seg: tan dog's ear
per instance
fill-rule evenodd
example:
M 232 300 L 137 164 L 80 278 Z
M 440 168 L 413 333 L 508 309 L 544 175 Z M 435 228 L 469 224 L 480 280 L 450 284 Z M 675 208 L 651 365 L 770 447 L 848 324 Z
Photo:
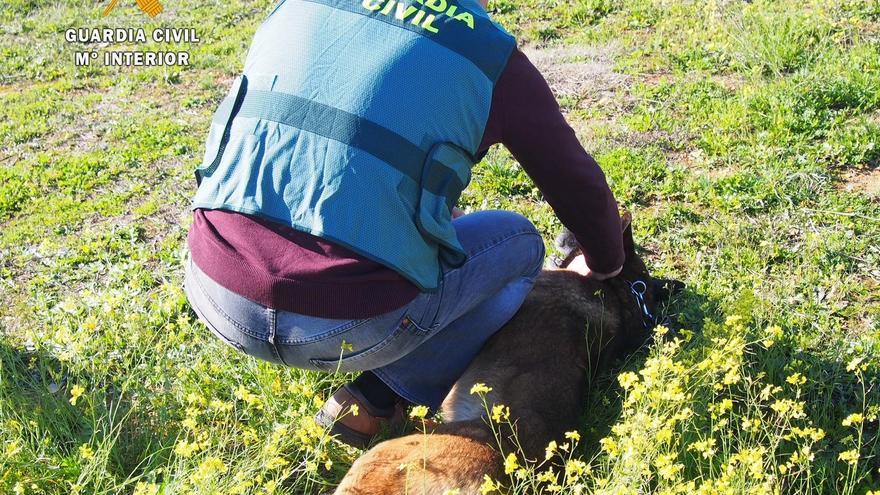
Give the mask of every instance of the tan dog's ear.
M 632 230 L 632 215 L 629 211 L 625 210 L 621 213 L 621 223 L 623 235 L 623 244 L 624 250 L 627 256 L 628 257 L 635 254 L 635 248 Z

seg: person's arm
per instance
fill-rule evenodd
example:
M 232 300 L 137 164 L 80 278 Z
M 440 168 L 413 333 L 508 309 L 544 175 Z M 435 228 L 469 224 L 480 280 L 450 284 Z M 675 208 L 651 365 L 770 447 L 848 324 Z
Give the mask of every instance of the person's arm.
M 590 274 L 597 279 L 618 275 L 624 261 L 622 234 L 618 206 L 598 164 L 582 147 L 573 130 L 566 121 L 552 92 L 541 74 L 520 50 L 516 50 L 496 87 L 497 101 L 501 107 L 501 141 L 511 152 L 539 188 L 559 219 L 575 236 L 584 254 L 582 274 Z

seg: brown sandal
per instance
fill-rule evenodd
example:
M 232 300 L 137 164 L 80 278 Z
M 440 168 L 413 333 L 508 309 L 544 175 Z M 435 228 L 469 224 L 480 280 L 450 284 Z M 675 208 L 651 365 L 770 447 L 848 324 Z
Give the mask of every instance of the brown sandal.
M 330 434 L 343 443 L 359 448 L 365 449 L 384 433 L 399 434 L 405 425 L 404 404 L 398 403 L 390 408 L 384 409 L 376 408 L 353 386 L 346 384 L 334 393 L 317 413 L 315 419 L 320 425 L 330 428 Z

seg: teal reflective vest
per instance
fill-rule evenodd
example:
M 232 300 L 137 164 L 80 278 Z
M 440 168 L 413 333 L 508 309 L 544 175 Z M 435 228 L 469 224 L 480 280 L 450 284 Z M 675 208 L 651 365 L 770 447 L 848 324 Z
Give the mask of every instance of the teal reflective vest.
M 492 21 L 476 0 L 282 0 L 256 32 L 243 72 L 213 117 L 203 163 L 196 171 L 199 187 L 191 207 L 230 210 L 264 217 L 339 244 L 397 271 L 426 292 L 438 288 L 441 260 L 456 267 L 466 259 L 451 222 L 450 211 L 468 183 L 489 115 L 493 89 L 515 46 L 515 39 Z

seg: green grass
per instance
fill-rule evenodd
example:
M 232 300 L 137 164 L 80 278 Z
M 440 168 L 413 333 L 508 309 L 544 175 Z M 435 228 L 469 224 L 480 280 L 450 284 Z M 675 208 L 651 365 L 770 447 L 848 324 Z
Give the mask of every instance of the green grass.
M 655 274 L 685 280 L 689 289 L 673 309 L 687 333 L 625 364 L 624 389 L 612 375 L 598 380 L 580 431 L 584 438 L 539 467 L 518 459 L 524 470 L 511 492 L 537 493 L 559 484 L 564 493 L 824 493 L 861 495 L 880 488 L 878 433 L 880 342 L 880 199 L 847 186 L 857 170 L 876 181 L 880 170 L 880 6 L 868 0 L 690 1 L 630 0 L 500 1 L 491 4 L 499 20 L 525 43 L 545 47 L 586 45 L 609 51 L 617 83 L 599 99 L 584 92 L 563 97 L 563 106 L 583 142 L 603 167 L 620 202 L 635 213 L 636 236 Z M 330 442 L 309 419 L 334 387 L 348 378 L 280 368 L 239 355 L 212 338 L 188 308 L 180 287 L 194 166 L 199 162 L 210 116 L 243 61 L 249 39 L 272 2 L 163 2 L 167 10 L 152 22 L 123 1 L 109 19 L 99 18 L 103 5 L 72 1 L 14 0 L 0 12 L 0 428 L 0 493 L 285 493 L 319 493 L 330 490 L 360 453 Z M 62 32 L 71 26 L 197 26 L 203 43 L 191 47 L 192 67 L 146 69 L 76 68 Z M 478 166 L 463 202 L 466 209 L 507 208 L 529 215 L 549 241 L 560 226 L 521 167 L 497 148 Z M 542 473 L 554 462 L 555 479 Z

